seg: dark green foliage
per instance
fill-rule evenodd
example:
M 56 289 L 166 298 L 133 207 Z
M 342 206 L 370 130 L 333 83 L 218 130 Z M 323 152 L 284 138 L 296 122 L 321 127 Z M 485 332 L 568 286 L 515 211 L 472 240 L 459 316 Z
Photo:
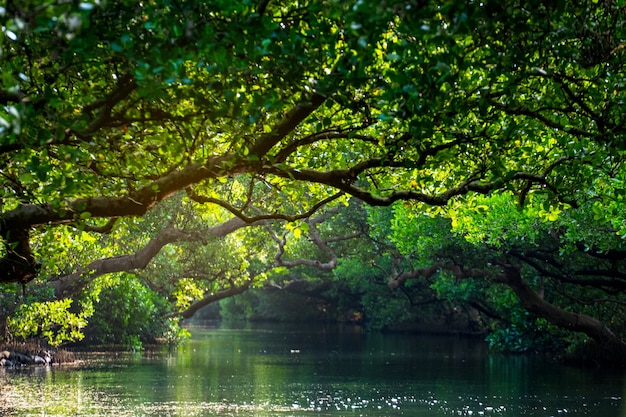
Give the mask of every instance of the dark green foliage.
M 486 338 L 492 350 L 500 352 L 525 353 L 540 353 L 562 354 L 565 350 L 569 343 L 564 340 L 567 334 L 566 332 L 552 325 L 541 318 L 536 317 L 524 310 L 520 307 L 514 312 L 507 316 L 508 323 L 503 327 L 493 331 Z
M 305 294 L 296 294 L 273 289 L 264 290 L 251 290 L 242 295 L 224 300 L 220 304 L 220 318 L 227 320 L 253 320 L 287 322 L 306 322 L 333 321 L 337 320 L 336 307 L 326 298 L 314 298 Z

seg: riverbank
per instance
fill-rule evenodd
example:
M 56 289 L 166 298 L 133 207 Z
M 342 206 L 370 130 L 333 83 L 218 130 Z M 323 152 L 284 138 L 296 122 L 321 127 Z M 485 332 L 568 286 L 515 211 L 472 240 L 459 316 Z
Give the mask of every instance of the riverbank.
M 0 345 L 0 366 L 8 367 L 23 366 L 47 366 L 57 364 L 66 364 L 76 362 L 75 354 L 63 349 L 55 349 L 43 348 L 39 345 L 31 343 L 9 343 Z

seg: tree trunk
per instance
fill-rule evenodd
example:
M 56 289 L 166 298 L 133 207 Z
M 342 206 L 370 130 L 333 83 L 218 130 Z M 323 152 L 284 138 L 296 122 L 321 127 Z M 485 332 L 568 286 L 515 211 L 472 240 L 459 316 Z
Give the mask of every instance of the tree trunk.
M 626 343 L 618 337 L 600 321 L 585 314 L 574 313 L 561 309 L 546 301 L 522 279 L 519 267 L 506 266 L 501 280 L 513 290 L 527 310 L 560 327 L 570 330 L 584 333 L 595 341 L 606 356 L 609 361 L 626 362 Z

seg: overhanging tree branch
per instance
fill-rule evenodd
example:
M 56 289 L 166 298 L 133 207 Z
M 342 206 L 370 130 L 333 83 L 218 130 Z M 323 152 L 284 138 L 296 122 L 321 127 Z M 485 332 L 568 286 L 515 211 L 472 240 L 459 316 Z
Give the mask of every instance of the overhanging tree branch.
M 166 245 L 178 242 L 187 241 L 197 242 L 202 244 L 207 236 L 223 237 L 241 228 L 249 225 L 236 217 L 217 225 L 209 228 L 201 234 L 183 231 L 170 224 L 156 234 L 145 246 L 134 253 L 96 260 L 85 267 L 71 274 L 55 278 L 48 283 L 55 291 L 55 297 L 62 298 L 70 296 L 86 286 L 94 279 L 105 274 L 120 272 L 129 272 L 146 268 L 149 263 L 160 251 Z
M 201 204 L 215 204 L 224 208 L 248 224 L 266 220 L 282 220 L 291 222 L 310 217 L 321 208 L 344 195 L 344 193 L 340 192 L 321 200 L 312 206 L 312 208 L 304 212 L 293 215 L 289 215 L 282 213 L 275 213 L 254 215 L 252 216 L 247 215 L 241 210 L 221 199 L 199 195 L 193 191 L 194 190 L 190 187 L 186 189 L 186 191 L 189 198 L 194 201 Z
M 600 321 L 588 315 L 575 313 L 562 309 L 546 301 L 541 294 L 534 290 L 521 278 L 521 267 L 506 263 L 498 263 L 493 267 L 500 270 L 485 270 L 470 268 L 465 268 L 453 262 L 445 264 L 435 264 L 430 267 L 409 272 L 390 281 L 390 287 L 394 288 L 405 283 L 409 279 L 417 279 L 421 277 L 428 277 L 440 269 L 445 269 L 451 272 L 457 279 L 480 278 L 487 278 L 506 285 L 513 290 L 526 310 L 535 314 L 562 328 L 572 331 L 581 332 L 592 338 L 605 350 L 612 355 L 621 355 L 621 358 L 612 358 L 618 360 L 626 360 L 626 343 L 618 337 Z
M 27 282 L 36 277 L 39 267 L 31 252 L 28 229 L 35 225 L 58 223 L 70 223 L 80 217 L 81 213 L 89 213 L 90 218 L 132 217 L 144 215 L 153 207 L 176 192 L 207 179 L 249 171 L 252 169 L 248 160 L 243 160 L 233 164 L 233 156 L 228 154 L 208 158 L 204 164 L 192 163 L 183 168 L 171 171 L 147 185 L 122 196 L 114 197 L 103 196 L 74 199 L 61 208 L 53 204 L 25 204 L 4 213 L 0 216 L 0 236 L 4 238 L 4 242 L 8 255 L 0 260 L 0 282 Z M 252 148 L 251 153 L 260 159 L 275 145 L 294 129 L 324 102 L 325 96 L 314 93 L 287 113 L 273 128 L 270 133 L 261 135 Z M 101 109 L 99 119 L 91 125 L 91 130 L 99 129 L 115 104 L 129 95 L 136 86 L 131 78 L 125 78 L 119 81 L 119 89 L 112 92 L 109 97 L 93 104 L 84 111 L 89 112 Z M 17 241 L 14 236 L 21 236 Z
M 172 315 L 174 316 L 178 316 L 184 319 L 188 319 L 192 317 L 202 308 L 210 304 L 218 301 L 227 298 L 240 294 L 248 290 L 250 286 L 254 281 L 254 277 L 251 277 L 242 284 L 240 285 L 233 285 L 226 289 L 210 294 L 203 298 L 191 304 L 188 308 L 181 312 Z
M 283 118 L 279 123 L 275 125 L 269 133 L 261 135 L 255 142 L 250 149 L 250 154 L 262 159 L 275 145 L 290 133 L 303 121 L 325 102 L 326 97 L 318 93 L 313 93 L 291 109 Z
M 626 360 L 626 343 L 618 337 L 600 321 L 588 315 L 573 313 L 562 309 L 546 301 L 523 280 L 521 276 L 520 268 L 512 265 L 504 265 L 500 280 L 513 290 L 527 310 L 543 318 L 560 327 L 570 330 L 584 333 L 596 341 L 602 349 L 606 351 L 610 356 L 619 355 L 619 357 L 612 357 L 612 360 L 621 361 Z
M 274 156 L 273 161 L 275 163 L 282 163 L 293 153 L 300 148 L 322 141 L 331 141 L 341 139 L 359 140 L 365 142 L 376 143 L 379 141 L 370 135 L 355 134 L 355 132 L 364 129 L 361 127 L 356 128 L 339 130 L 340 129 L 329 129 L 314 133 L 293 141 L 283 148 Z

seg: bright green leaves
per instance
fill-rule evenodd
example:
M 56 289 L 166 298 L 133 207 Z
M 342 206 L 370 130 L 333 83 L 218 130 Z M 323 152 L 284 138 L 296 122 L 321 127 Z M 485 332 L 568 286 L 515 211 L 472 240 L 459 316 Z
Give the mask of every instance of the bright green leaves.
M 426 267 L 433 263 L 437 258 L 439 252 L 451 242 L 450 227 L 450 221 L 440 216 L 423 213 L 415 205 L 407 204 L 394 204 L 392 214 L 390 221 L 390 226 L 389 237 L 395 246 L 403 255 L 408 256 L 415 260 L 416 264 L 421 266 Z M 374 224 L 381 224 L 377 222 Z
M 176 284 L 175 289 L 172 295 L 174 298 L 176 311 L 183 311 L 189 307 L 194 301 L 200 300 L 204 297 L 206 290 L 200 287 L 202 283 L 189 278 L 181 278 Z
M 85 310 L 80 313 L 75 313 L 70 310 L 74 301 L 70 299 L 64 299 L 55 301 L 41 302 L 35 302 L 28 304 L 22 304 L 7 320 L 7 324 L 12 334 L 23 339 L 34 337 L 38 337 L 44 339 L 50 346 L 58 346 L 65 342 L 74 342 L 83 339 L 84 335 L 81 330 L 87 325 L 87 318 L 94 312 L 89 309 Z
M 559 217 L 559 213 L 562 211 L 558 208 L 553 207 L 550 205 L 544 205 L 544 207 L 543 208 L 539 210 L 538 215 L 544 222 L 552 222 L 556 221 Z
M 235 6 L 226 1 L 173 5 L 166 2 L 122 3 L 112 14 L 109 4 L 81 2 L 54 13 L 69 21 L 75 14 L 80 17 L 82 36 L 72 38 L 62 55 L 52 59 L 53 39 L 42 35 L 52 30 L 43 17 L 36 28 L 23 28 L 33 41 L 31 53 L 42 61 L 21 75 L 16 69 L 30 64 L 13 57 L 14 70 L 2 73 L 30 99 L 23 103 L 31 112 L 24 143 L 39 149 L 39 158 L 55 157 L 66 164 L 50 166 L 62 177 L 73 177 L 66 185 L 60 179 L 45 185 L 42 194 L 61 187 L 58 199 L 90 192 L 85 183 L 102 193 L 119 194 L 131 182 L 134 189 L 190 161 L 201 163 L 211 156 L 232 152 L 238 161 L 247 161 L 251 141 L 266 132 L 309 91 L 321 91 L 331 104 L 294 129 L 281 145 L 303 143 L 288 159 L 289 168 L 325 170 L 349 166 L 371 157 L 402 166 L 421 164 L 419 191 L 442 192 L 475 174 L 487 180 L 505 180 L 518 170 L 539 174 L 561 157 L 577 159 L 594 151 L 596 147 L 581 144 L 600 129 L 599 123 L 605 115 L 612 116 L 621 97 L 618 71 L 603 73 L 589 68 L 578 78 L 576 63 L 557 64 L 536 55 L 545 45 L 525 35 L 527 29 L 553 30 L 525 19 L 517 23 L 519 10 L 512 5 L 497 7 L 499 14 L 481 5 L 425 5 L 418 10 L 399 2 L 380 7 L 342 2 L 301 4 L 274 4 L 260 17 L 250 2 Z M 387 170 L 370 170 L 359 178 L 386 190 L 406 188 L 405 171 L 389 176 Z M 16 130 L 18 118 L 10 117 L 12 106 L 7 106 L 1 123 L 7 132 Z M 91 157 L 73 155 L 58 144 L 88 151 Z M 567 13 L 558 17 L 559 26 L 578 22 Z M 575 189 L 575 181 L 560 181 L 559 192 Z M 503 29 L 510 23 L 517 29 L 509 33 Z M 35 178 L 23 172 L 26 183 Z
M 585 11 L 583 4 L 566 11 L 537 1 L 532 20 L 517 2 L 492 3 L 425 2 L 418 8 L 409 2 L 270 2 L 262 14 L 256 9 L 258 2 L 194 1 L 45 2 L 27 17 L 6 16 L 1 42 L 0 175 L 3 211 L 43 204 L 61 214 L 74 199 L 125 196 L 145 188 L 152 197 L 190 187 L 221 207 L 182 201 L 178 205 L 161 202 L 164 212 L 136 227 L 124 222 L 106 238 L 83 232 L 54 231 L 58 220 L 37 219 L 31 241 L 48 274 L 63 272 L 100 257 L 137 250 L 170 220 L 195 231 L 227 219 L 232 213 L 293 215 L 304 212 L 342 188 L 361 196 L 415 198 L 445 204 L 450 189 L 461 195 L 481 186 L 492 195 L 454 201 L 436 213 L 418 214 L 422 207 L 397 205 L 383 238 L 394 242 L 399 253 L 424 266 L 450 247 L 470 250 L 486 246 L 503 252 L 513 246 L 538 244 L 551 229 L 562 228 L 571 251 L 577 238 L 606 250 L 616 243 L 613 239 L 593 239 L 585 232 L 599 225 L 625 236 L 622 118 L 624 91 L 622 40 L 621 12 L 607 2 Z M 175 293 L 181 309 L 205 293 L 263 272 L 276 247 L 267 235 L 241 232 L 221 246 L 165 248 L 160 264 L 145 279 L 156 276 L 167 294 Z M 307 222 L 288 224 L 288 256 L 306 253 Z M 97 212 L 83 206 L 74 217 L 77 226 L 100 225 Z M 325 100 L 302 118 L 291 118 L 312 96 Z M 606 41 L 612 49 L 584 57 L 594 41 Z M 217 275 L 228 270 L 210 286 L 191 281 L 191 277 Z M 277 140 L 255 156 L 255 146 L 275 133 Z M 177 179 L 170 189 L 152 184 L 166 176 Z M 591 28 L 585 18 L 591 14 L 599 28 Z M 143 201 L 146 210 L 158 201 Z
M 573 209 L 568 204 L 554 205 L 539 196 L 528 199 L 521 208 L 516 199 L 510 192 L 486 196 L 480 196 L 466 197 L 450 206 L 446 211 L 446 216 L 451 219 L 451 230 L 460 235 L 474 245 L 487 245 L 504 251 L 516 246 L 530 247 L 541 244 L 541 240 L 552 230 L 561 227 L 568 222 Z
M 456 304 L 461 304 L 485 299 L 485 288 L 487 287 L 483 281 L 470 279 L 462 280 L 456 279 L 451 273 L 444 272 L 435 280 L 431 287 L 435 292 L 438 298 L 442 300 L 447 300 Z
M 297 223 L 287 223 L 285 226 L 286 229 L 292 233 L 295 239 L 299 239 L 302 235 L 302 233 L 308 233 L 309 227 L 308 223 L 304 222 L 299 222 Z
M 526 240 L 530 245 L 536 241 L 542 219 L 539 215 L 535 207 L 529 208 L 530 204 L 521 209 L 511 194 L 505 193 L 486 197 L 478 196 L 467 198 L 455 203 L 448 211 L 448 215 L 451 219 L 452 231 L 463 236 L 470 242 L 474 244 L 486 244 L 500 248 L 504 245 L 509 245 L 511 241 L 518 239 Z

